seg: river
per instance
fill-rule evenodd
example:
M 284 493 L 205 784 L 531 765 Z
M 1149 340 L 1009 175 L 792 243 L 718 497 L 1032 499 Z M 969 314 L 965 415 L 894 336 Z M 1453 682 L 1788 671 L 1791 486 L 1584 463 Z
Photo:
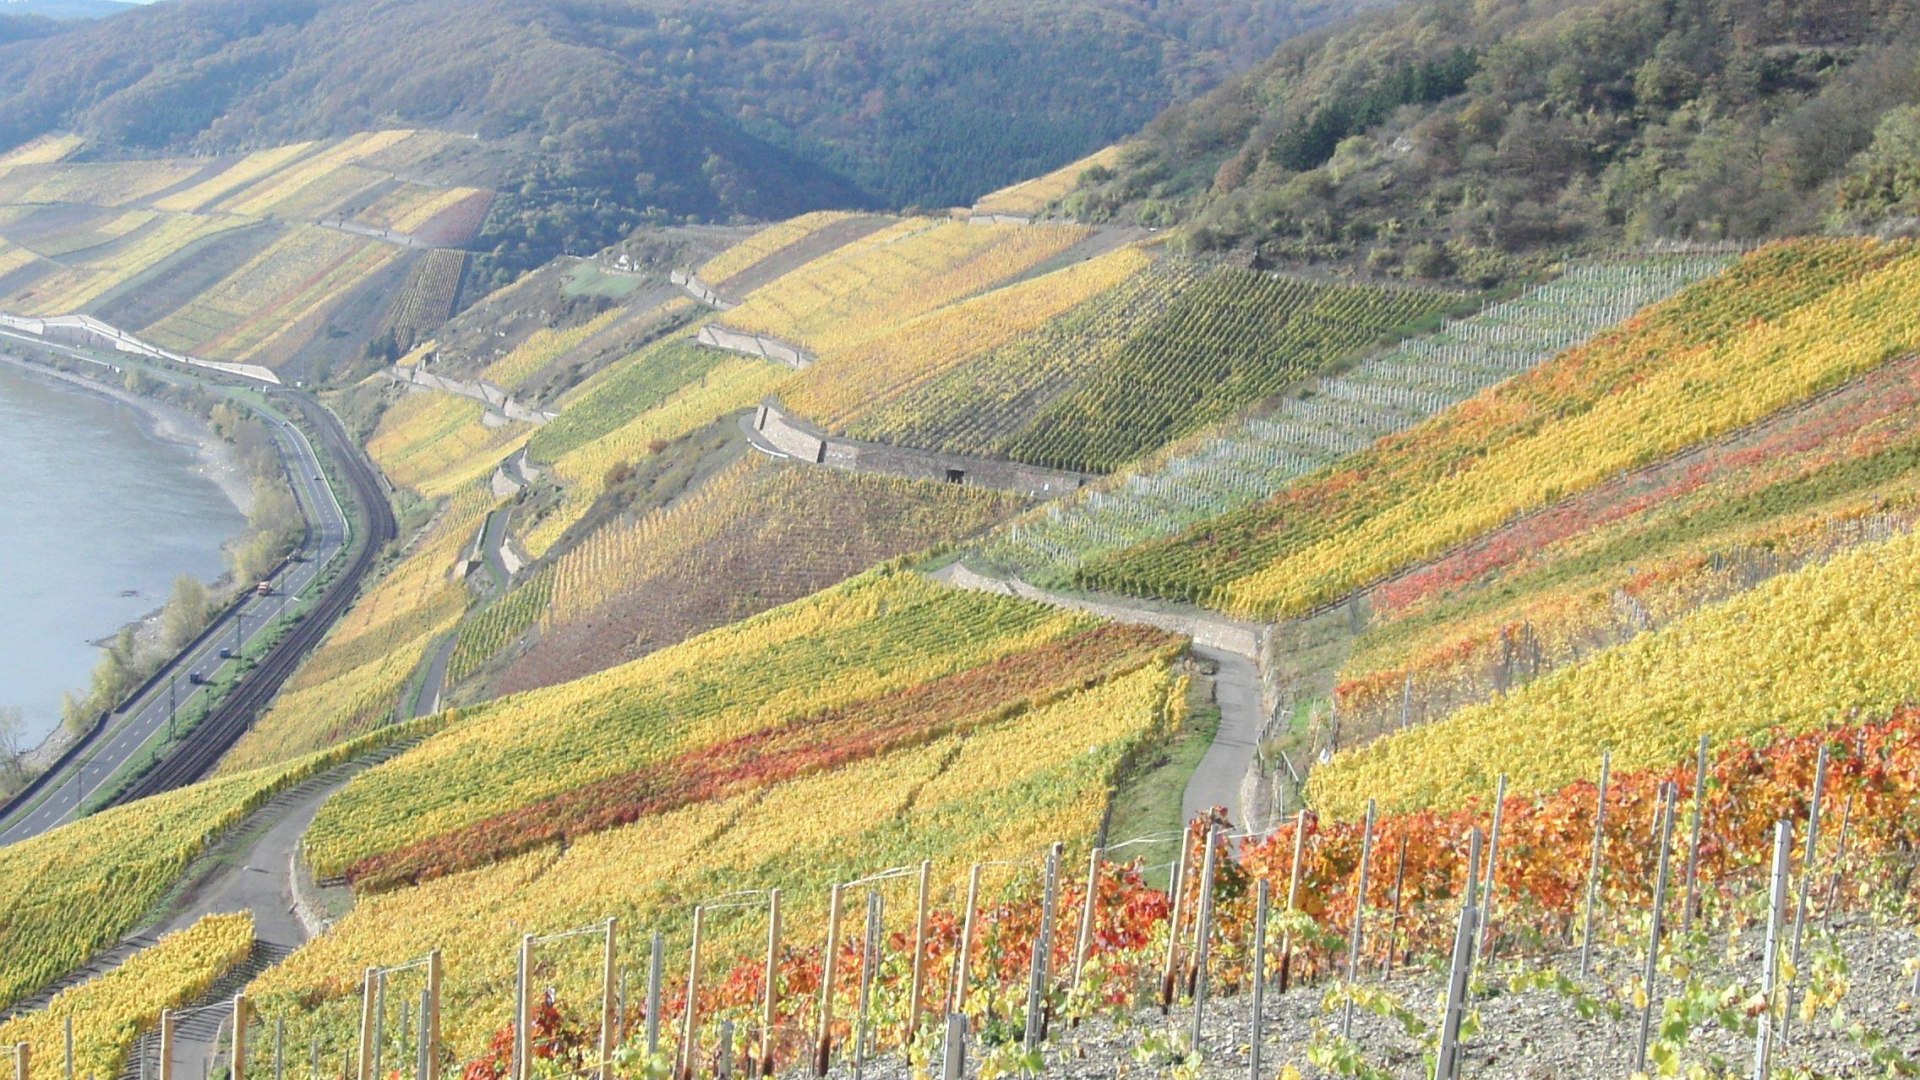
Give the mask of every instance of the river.
M 177 575 L 188 574 L 209 582 L 223 572 L 222 544 L 244 528 L 244 518 L 202 469 L 197 449 L 154 436 L 150 421 L 131 406 L 0 364 L 0 707 L 16 707 L 23 713 L 22 747 L 31 747 L 58 724 L 62 693 L 85 688 L 100 651 L 92 644 L 163 605 Z

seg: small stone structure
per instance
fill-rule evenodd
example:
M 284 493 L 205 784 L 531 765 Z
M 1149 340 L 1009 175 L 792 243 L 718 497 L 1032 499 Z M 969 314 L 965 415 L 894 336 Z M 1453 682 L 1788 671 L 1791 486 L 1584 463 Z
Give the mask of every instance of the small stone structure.
M 1049 469 L 1014 462 L 937 453 L 828 435 L 787 414 L 776 401 L 769 400 L 757 408 L 750 424 L 758 440 L 779 453 L 798 460 L 857 472 L 876 473 L 1017 491 L 1038 499 L 1052 499 L 1077 489 L 1093 478 L 1089 475 Z

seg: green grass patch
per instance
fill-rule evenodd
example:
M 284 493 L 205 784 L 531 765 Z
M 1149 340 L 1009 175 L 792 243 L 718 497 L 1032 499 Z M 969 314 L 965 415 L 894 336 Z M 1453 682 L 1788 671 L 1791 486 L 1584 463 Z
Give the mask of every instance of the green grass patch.
M 1155 752 L 1145 755 L 1135 769 L 1121 779 L 1111 803 L 1105 841 L 1110 844 L 1141 836 L 1178 833 L 1181 828 L 1184 791 L 1193 773 L 1211 745 L 1220 723 L 1219 707 L 1211 700 L 1210 682 L 1197 682 L 1190 693 L 1188 721 L 1183 728 L 1169 736 Z M 1170 876 L 1166 866 L 1178 856 L 1178 841 L 1170 836 L 1166 841 L 1130 846 L 1115 855 L 1128 862 L 1139 859 L 1149 868 L 1145 876 L 1149 884 L 1164 888 Z

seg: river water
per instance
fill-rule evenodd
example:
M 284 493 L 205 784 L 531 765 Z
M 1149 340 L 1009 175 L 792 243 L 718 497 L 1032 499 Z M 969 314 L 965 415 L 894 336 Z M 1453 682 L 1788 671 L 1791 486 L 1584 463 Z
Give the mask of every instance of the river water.
M 221 545 L 246 524 L 236 508 L 201 470 L 196 449 L 150 435 L 149 421 L 129 405 L 0 365 L 0 707 L 15 706 L 24 714 L 23 746 L 31 747 L 58 724 L 62 692 L 85 688 L 100 651 L 89 642 L 107 637 L 163 604 L 177 576 L 184 573 L 209 581 L 223 573 Z

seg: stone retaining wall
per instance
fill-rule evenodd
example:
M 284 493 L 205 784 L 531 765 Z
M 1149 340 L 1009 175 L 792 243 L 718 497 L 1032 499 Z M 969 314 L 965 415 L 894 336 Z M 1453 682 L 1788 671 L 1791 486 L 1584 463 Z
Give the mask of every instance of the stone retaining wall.
M 722 311 L 732 309 L 736 304 L 723 298 L 711 287 L 690 271 L 675 270 L 670 273 L 670 282 L 679 287 L 698 302 L 706 306 Z
M 554 412 L 534 409 L 514 401 L 505 389 L 484 381 L 470 382 L 448 378 L 420 370 L 417 366 L 395 366 L 384 371 L 389 379 L 414 387 L 465 396 L 482 402 L 489 411 L 488 416 L 543 426 L 559 414 Z
M 74 315 L 43 318 L 0 315 L 0 326 L 44 339 L 77 345 L 111 349 L 118 352 L 208 369 L 272 385 L 279 385 L 281 381 L 272 370 L 263 366 L 202 360 L 154 346 L 91 316 Z
M 768 359 L 796 369 L 808 367 L 815 361 L 814 355 L 775 338 L 737 331 L 711 324 L 701 328 L 695 339 L 698 344 L 726 351 Z
M 1089 476 L 1005 461 L 940 454 L 922 450 L 859 441 L 828 435 L 785 413 L 776 402 L 769 401 L 758 407 L 752 422 L 754 432 L 775 449 L 795 459 L 856 472 L 875 473 L 985 487 L 1018 492 L 1040 499 L 1052 499 L 1077 489 L 1090 480 Z

